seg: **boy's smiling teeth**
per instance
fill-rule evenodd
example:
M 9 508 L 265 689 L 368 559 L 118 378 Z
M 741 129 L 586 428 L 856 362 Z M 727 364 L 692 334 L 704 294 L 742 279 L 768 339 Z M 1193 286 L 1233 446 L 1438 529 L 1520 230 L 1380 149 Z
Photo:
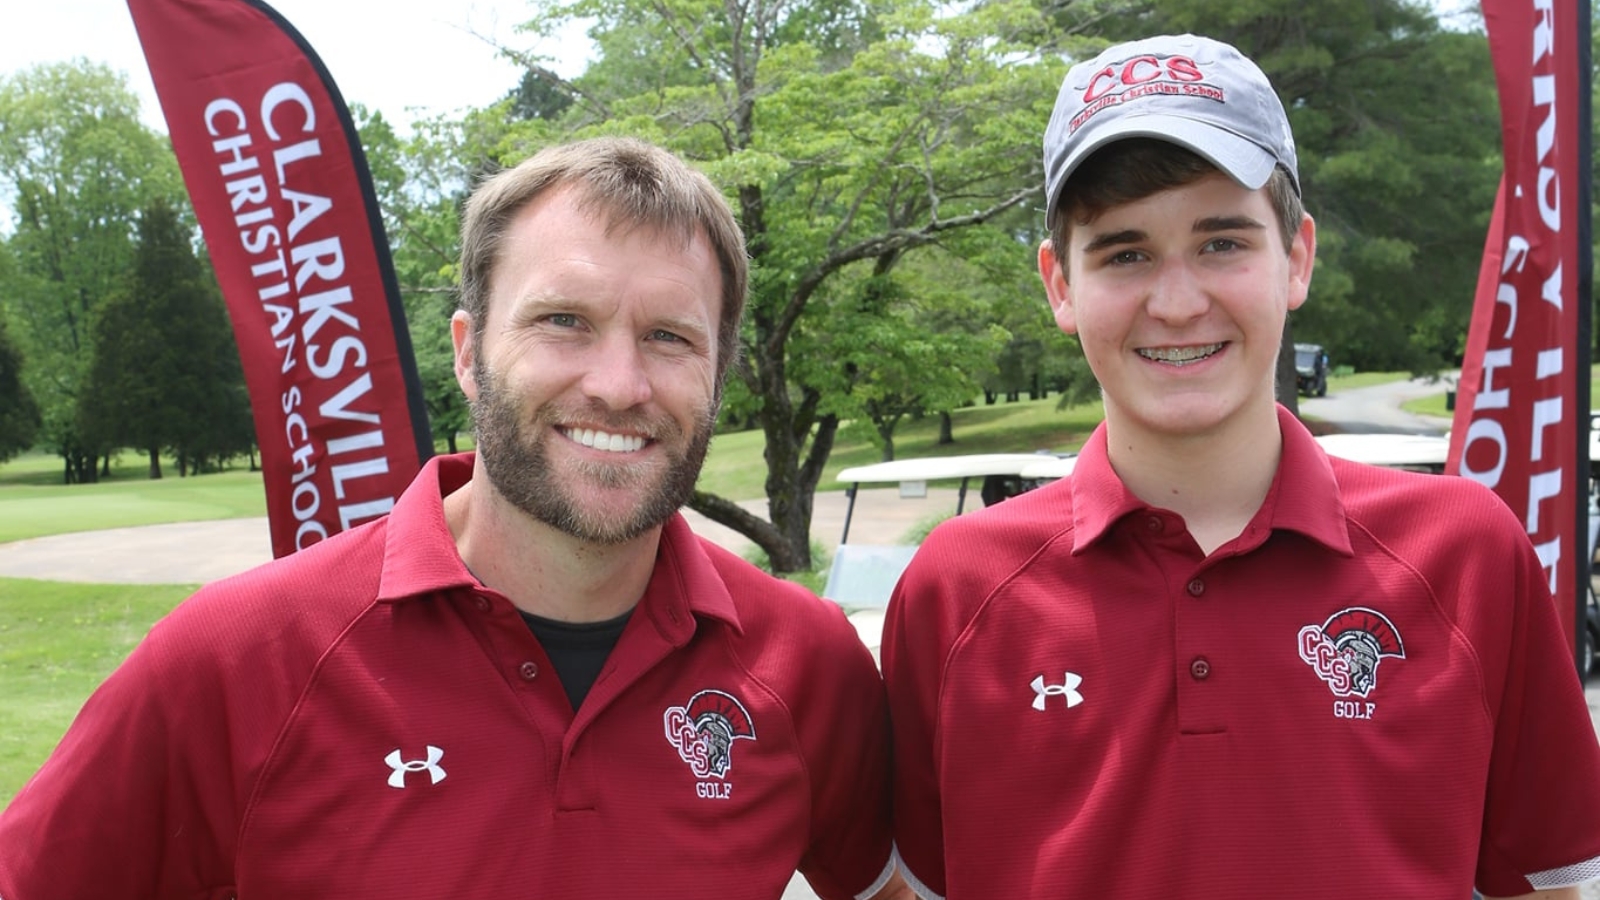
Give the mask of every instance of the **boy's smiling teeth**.
M 1137 351 L 1142 357 L 1156 361 L 1181 366 L 1205 359 L 1222 349 L 1223 343 L 1180 347 L 1142 348 Z
M 571 439 L 587 447 L 599 450 L 613 452 L 636 452 L 644 447 L 645 439 L 639 436 L 614 434 L 591 429 L 562 428 L 562 432 Z

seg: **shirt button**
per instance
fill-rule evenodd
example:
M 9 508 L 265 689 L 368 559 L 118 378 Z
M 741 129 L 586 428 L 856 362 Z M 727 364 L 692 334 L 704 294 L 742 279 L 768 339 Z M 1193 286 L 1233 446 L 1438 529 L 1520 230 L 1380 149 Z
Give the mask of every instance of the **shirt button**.
M 1209 661 L 1203 657 L 1197 657 L 1191 661 L 1190 668 L 1190 673 L 1193 679 L 1200 681 L 1206 680 L 1209 676 L 1211 672 L 1211 667 Z
M 1201 597 L 1205 592 L 1205 582 L 1201 579 L 1197 578 L 1190 581 L 1186 587 L 1187 593 L 1193 597 Z
M 491 607 L 491 603 L 489 599 L 481 595 L 477 595 L 475 598 L 475 605 L 480 612 L 488 612 Z
M 526 681 L 532 681 L 537 677 L 539 670 L 537 664 L 531 661 L 524 661 L 519 668 L 519 675 Z
M 1149 533 L 1158 533 L 1162 531 L 1163 525 L 1161 518 L 1158 516 L 1151 516 L 1146 519 L 1146 528 Z

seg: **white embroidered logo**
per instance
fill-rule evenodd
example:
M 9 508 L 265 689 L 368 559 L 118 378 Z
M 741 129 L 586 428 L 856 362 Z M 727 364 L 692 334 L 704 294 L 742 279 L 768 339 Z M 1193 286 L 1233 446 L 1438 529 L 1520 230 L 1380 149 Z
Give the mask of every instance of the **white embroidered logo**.
M 1036 694 L 1031 707 L 1038 711 L 1045 711 L 1047 698 L 1053 696 L 1064 697 L 1068 709 L 1083 703 L 1083 695 L 1076 690 L 1082 683 L 1083 677 L 1073 672 L 1064 672 L 1064 683 L 1057 685 L 1046 685 L 1042 675 L 1035 677 L 1029 685 Z
M 387 782 L 390 787 L 401 789 L 406 787 L 406 773 L 426 771 L 429 775 L 432 784 L 437 784 L 447 776 L 445 770 L 438 765 L 445 751 L 429 744 L 426 748 L 427 756 L 426 760 L 402 760 L 400 750 L 396 749 L 387 755 L 384 760 L 392 770 Z

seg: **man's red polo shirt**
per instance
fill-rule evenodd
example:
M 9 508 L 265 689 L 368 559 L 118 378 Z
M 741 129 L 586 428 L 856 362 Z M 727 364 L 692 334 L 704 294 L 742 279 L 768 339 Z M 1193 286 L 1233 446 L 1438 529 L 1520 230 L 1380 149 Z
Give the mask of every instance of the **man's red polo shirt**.
M 462 565 L 443 518 L 441 497 L 468 480 L 472 458 L 461 456 L 432 461 L 386 518 L 200 591 L 165 619 L 92 697 L 43 769 L 0 817 L 0 896 L 13 900 L 71 897 L 285 897 L 777 898 L 798 866 L 826 898 L 855 898 L 888 877 L 887 727 L 882 688 L 873 661 L 837 607 L 765 574 L 691 533 L 681 516 L 668 523 L 650 586 L 576 717 L 538 642 L 507 599 L 480 585 Z

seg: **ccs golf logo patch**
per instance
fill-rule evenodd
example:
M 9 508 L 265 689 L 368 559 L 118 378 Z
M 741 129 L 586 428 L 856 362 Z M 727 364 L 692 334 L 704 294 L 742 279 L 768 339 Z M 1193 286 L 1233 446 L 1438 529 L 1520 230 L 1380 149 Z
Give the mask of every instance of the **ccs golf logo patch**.
M 717 690 L 703 690 L 693 695 L 685 706 L 666 709 L 664 716 L 665 737 L 698 780 L 695 793 L 704 799 L 729 799 L 733 785 L 725 782 L 733 765 L 732 751 L 737 740 L 756 740 L 756 734 L 751 716 L 742 703 L 730 694 Z
M 1321 625 L 1308 625 L 1298 633 L 1298 651 L 1300 656 L 1328 686 L 1336 698 L 1334 713 L 1339 718 L 1371 719 L 1377 704 L 1359 702 L 1348 698 L 1368 699 L 1377 686 L 1378 665 L 1386 657 L 1404 659 L 1406 654 L 1399 631 L 1389 619 L 1380 612 L 1365 607 L 1352 607 L 1337 612 Z

